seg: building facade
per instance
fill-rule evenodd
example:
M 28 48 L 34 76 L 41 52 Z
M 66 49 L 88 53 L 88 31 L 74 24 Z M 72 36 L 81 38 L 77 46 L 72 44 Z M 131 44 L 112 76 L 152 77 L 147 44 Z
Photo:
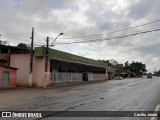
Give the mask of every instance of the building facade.
M 73 83 L 87 81 L 93 81 L 104 80 L 108 79 L 108 75 L 106 71 L 106 64 L 102 62 L 79 56 L 64 52 L 48 48 L 48 62 L 46 66 L 46 48 L 44 47 L 36 47 L 34 51 L 33 67 L 32 78 L 32 85 L 38 87 L 54 86 L 56 84 Z M 19 53 L 18 52 L 16 53 L 12 53 L 10 57 L 10 65 L 16 67 L 20 69 L 17 73 L 17 85 L 22 86 L 27 86 L 29 81 L 29 75 L 30 57 L 30 53 L 23 52 Z

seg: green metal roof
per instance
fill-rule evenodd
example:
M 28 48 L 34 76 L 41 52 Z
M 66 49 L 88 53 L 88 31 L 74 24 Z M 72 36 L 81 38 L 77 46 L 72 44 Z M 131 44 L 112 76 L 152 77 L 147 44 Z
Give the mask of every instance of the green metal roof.
M 94 66 L 97 66 L 106 68 L 107 66 L 107 64 L 100 61 L 98 61 L 91 59 L 87 58 L 72 54 L 64 52 L 58 50 L 52 49 L 49 48 L 49 54 L 48 52 L 49 56 L 49 59 L 55 59 L 65 61 L 77 63 L 82 64 Z M 34 56 L 37 57 L 44 57 L 45 55 L 45 49 L 47 48 L 43 47 L 36 47 L 34 51 Z

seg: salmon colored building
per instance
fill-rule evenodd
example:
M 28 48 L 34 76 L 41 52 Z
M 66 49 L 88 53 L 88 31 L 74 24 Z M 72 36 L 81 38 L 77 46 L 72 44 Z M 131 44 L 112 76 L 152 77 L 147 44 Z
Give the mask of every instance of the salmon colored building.
M 19 69 L 17 72 L 17 86 L 28 86 L 31 82 L 32 86 L 39 87 L 49 86 L 53 86 L 56 84 L 76 83 L 76 82 L 104 80 L 108 80 L 108 73 L 106 67 L 107 66 L 105 63 L 91 59 L 68 53 L 48 48 L 48 59 L 47 72 L 45 71 L 46 63 L 46 58 L 45 60 L 46 52 L 46 48 L 44 47 L 38 47 L 34 49 L 33 65 L 32 74 L 32 80 L 30 81 L 29 73 L 30 69 L 30 53 L 28 52 L 16 52 L 11 54 L 10 57 L 10 65 Z
M 17 71 L 17 68 L 5 66 L 4 65 L 0 65 L 0 88 L 6 89 L 7 88 L 15 88 L 16 86 Z
M 10 56 L 10 65 L 15 67 L 19 69 L 17 73 L 17 86 L 22 86 L 27 87 L 29 83 L 29 72 L 30 66 L 29 68 L 30 64 L 30 53 L 22 52 L 20 53 L 12 53 Z M 33 64 L 32 81 L 32 85 L 36 87 L 43 87 L 44 75 L 45 71 L 44 70 L 45 61 L 44 58 L 40 57 L 39 58 L 35 57 L 33 59 Z
M 93 81 L 107 80 L 108 78 L 107 65 L 104 63 L 100 61 L 91 59 L 76 55 L 53 49 L 50 48 L 46 49 L 46 47 L 37 47 L 34 49 L 33 62 L 32 64 L 30 63 L 31 57 L 30 50 L 18 48 L 19 47 L 12 46 L 0 45 L 0 64 L 7 66 L 13 66 L 11 67 L 5 67 L 3 65 L 3 70 L 1 73 L 1 75 L 5 68 L 6 69 L 5 78 L 9 81 L 4 84 L 8 87 L 14 86 L 15 82 L 17 86 L 25 86 L 23 87 L 31 86 L 40 87 L 53 86 L 56 84 L 65 84 L 82 82 Z M 16 70 L 12 68 L 12 67 L 19 68 L 18 69 L 16 75 L 16 80 L 14 75 L 11 74 Z M 48 50 L 48 59 L 46 58 L 46 54 Z M 3 86 L 2 81 L 3 78 L 1 78 L 1 87 Z M 9 76 L 8 78 L 6 77 Z M 14 84 L 9 84 L 12 83 Z M 31 68 L 32 65 L 32 69 Z

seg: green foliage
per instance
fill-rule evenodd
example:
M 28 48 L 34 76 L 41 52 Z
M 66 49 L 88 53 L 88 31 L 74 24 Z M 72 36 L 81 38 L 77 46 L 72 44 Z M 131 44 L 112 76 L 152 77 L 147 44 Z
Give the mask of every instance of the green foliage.
M 135 62 L 133 61 L 129 66 L 129 71 L 132 72 L 137 76 L 142 76 L 146 71 L 147 73 L 146 66 L 146 65 L 140 62 Z
M 24 43 L 20 43 L 16 46 L 19 48 L 24 49 L 29 49 L 31 48 Z
M 158 76 L 160 75 L 160 71 L 159 69 L 157 77 Z
M 154 73 L 155 76 L 160 76 L 160 70 L 156 71 Z
M 129 62 L 127 60 L 125 63 L 125 67 L 128 67 L 129 66 Z
M 7 43 L 7 41 L 4 41 L 0 40 L 0 45 L 6 45 Z

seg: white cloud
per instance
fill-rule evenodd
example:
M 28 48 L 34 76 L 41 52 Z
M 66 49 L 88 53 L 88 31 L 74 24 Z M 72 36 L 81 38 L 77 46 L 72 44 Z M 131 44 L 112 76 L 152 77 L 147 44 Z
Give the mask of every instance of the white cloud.
M 63 0 L 0 0 L 0 28 L 1 26 L 0 34 L 2 34 L 1 39 L 8 40 L 11 45 L 15 45 L 19 43 L 19 42 L 30 43 L 30 36 L 31 28 L 35 26 L 35 44 L 45 44 L 45 40 L 47 36 L 54 37 L 49 40 L 52 41 L 60 32 L 64 32 L 64 35 L 59 38 L 66 38 L 70 37 L 81 36 L 104 33 L 113 31 L 137 25 L 143 24 L 147 22 L 155 20 L 160 18 L 159 12 L 160 8 L 159 9 L 160 0 L 136 0 L 132 1 L 124 0 L 83 0 L 69 0 L 71 1 Z M 85 43 L 81 44 L 65 45 L 67 48 L 69 45 L 69 49 L 59 45 L 54 48 L 77 54 L 95 59 L 115 59 L 120 62 L 130 61 L 141 61 L 148 64 L 147 68 L 152 71 L 159 63 L 159 56 L 160 58 L 159 49 L 160 42 L 159 40 L 160 36 L 158 31 L 156 32 L 135 36 L 109 41 L 105 41 L 97 43 Z M 72 39 L 57 39 L 58 42 L 68 41 L 68 42 L 72 41 L 89 40 L 95 39 L 112 37 L 117 35 L 128 34 L 139 31 L 152 28 L 156 28 L 160 26 L 160 22 L 156 24 L 148 27 L 149 28 L 143 27 L 130 31 L 102 35 L 100 36 L 94 36 L 90 38 Z M 24 34 L 16 34 L 18 33 L 26 33 Z M 16 35 L 9 35 L 14 34 Z

